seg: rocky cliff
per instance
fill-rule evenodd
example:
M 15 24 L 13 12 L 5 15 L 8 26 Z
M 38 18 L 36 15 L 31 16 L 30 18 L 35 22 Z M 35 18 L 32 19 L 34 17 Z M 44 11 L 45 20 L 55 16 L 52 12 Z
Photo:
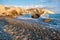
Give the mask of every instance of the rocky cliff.
M 55 13 L 51 11 L 43 8 L 30 8 L 26 9 L 19 7 L 8 7 L 1 5 L 0 6 L 0 16 L 6 16 L 15 18 L 20 15 L 25 15 L 32 14 L 33 16 L 31 17 L 36 18 L 37 18 L 41 16 L 43 14 L 51 14 Z

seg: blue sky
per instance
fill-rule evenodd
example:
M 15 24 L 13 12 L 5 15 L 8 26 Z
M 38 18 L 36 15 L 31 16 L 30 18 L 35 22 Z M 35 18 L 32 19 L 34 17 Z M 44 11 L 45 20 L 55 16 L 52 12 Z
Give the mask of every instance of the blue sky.
M 41 5 L 47 7 L 48 7 L 52 8 L 50 7 L 54 8 L 54 7 L 59 11 L 58 9 L 60 8 L 60 0 L 0 0 L 0 4 L 7 5 L 13 5 L 17 6 L 15 5 L 20 6 L 29 6 L 33 5 L 33 6 L 37 5 Z
M 60 0 L 0 0 L 0 4 L 9 5 L 25 5 L 23 6 L 28 5 L 41 5 L 54 6 L 60 6 L 59 4 Z

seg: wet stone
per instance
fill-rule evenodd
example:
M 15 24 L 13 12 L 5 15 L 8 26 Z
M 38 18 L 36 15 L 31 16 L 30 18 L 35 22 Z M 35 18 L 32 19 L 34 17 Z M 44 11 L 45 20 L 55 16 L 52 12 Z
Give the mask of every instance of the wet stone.
M 25 24 L 24 20 L 22 23 L 20 20 L 20 24 L 17 25 L 17 23 L 13 24 L 9 24 L 9 23 L 3 26 L 5 27 L 1 29 L 0 32 L 0 39 L 4 40 L 5 39 L 8 40 L 60 40 L 60 30 L 57 30 L 53 28 L 47 28 L 44 26 L 40 26 L 38 27 L 37 23 L 32 22 L 34 23 L 29 22 L 28 24 L 27 20 Z M 21 24 L 22 24 L 22 25 L 21 26 Z M 31 26 L 30 27 L 30 25 L 31 25 Z M 3 38 L 4 38 L 4 39 L 3 39 Z
M 40 28 L 40 29 L 32 27 L 34 28 L 32 30 L 28 29 L 29 30 L 22 28 L 19 27 L 20 29 L 17 28 L 17 26 L 14 26 L 16 28 L 15 31 L 16 29 L 16 34 L 13 35 L 12 33 L 11 35 L 15 36 L 14 35 L 16 36 L 14 37 L 13 38 L 17 40 L 17 39 L 20 40 L 21 39 L 22 40 L 26 39 L 24 40 L 38 40 L 39 39 L 44 40 L 48 40 L 57 39 L 58 36 L 59 38 L 60 35 L 60 34 L 55 31 L 57 30 L 52 29 L 48 29 L 44 27 L 45 28 Z M 18 33 L 19 38 L 16 38 L 17 36 Z M 9 32 L 8 30 L 7 33 Z M 13 25 L 11 26 L 13 27 Z M 58 33 L 59 35 L 57 35 Z M 9 27 L 9 26 L 8 25 L 8 27 Z M 13 29 L 14 28 L 12 28 L 12 29 Z M 6 30 L 7 30 L 7 29 L 6 28 Z M 12 31 L 12 30 L 11 29 L 11 31 Z M 34 31 L 35 30 L 37 31 Z M 14 31 L 13 30 L 13 32 L 14 32 Z

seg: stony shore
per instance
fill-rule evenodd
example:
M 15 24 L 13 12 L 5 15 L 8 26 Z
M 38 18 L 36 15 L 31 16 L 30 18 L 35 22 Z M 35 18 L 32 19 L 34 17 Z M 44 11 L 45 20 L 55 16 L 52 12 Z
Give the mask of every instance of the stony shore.
M 38 22 L 41 22 L 39 21 L 29 19 L 31 20 L 26 20 L 18 19 L 20 20 L 10 18 L 2 17 L 0 19 L 0 39 L 3 40 L 60 40 L 60 30 L 57 30 L 51 27 L 49 28 L 46 27 L 47 23 L 46 25 L 44 25 Z M 1 38 L 1 36 L 2 36 L 2 37 Z

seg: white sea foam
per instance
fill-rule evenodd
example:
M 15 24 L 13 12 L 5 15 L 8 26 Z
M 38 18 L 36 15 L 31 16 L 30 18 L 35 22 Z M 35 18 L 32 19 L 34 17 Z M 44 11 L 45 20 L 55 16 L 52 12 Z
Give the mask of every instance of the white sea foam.
M 49 18 L 49 15 L 47 14 L 43 14 L 39 17 L 43 18 L 47 18 L 45 19 Z
M 35 19 L 30 17 L 22 16 L 18 16 L 17 19 L 21 19 L 28 20 L 26 19 L 31 20 L 29 19 L 33 20 L 37 20 L 39 19 Z

